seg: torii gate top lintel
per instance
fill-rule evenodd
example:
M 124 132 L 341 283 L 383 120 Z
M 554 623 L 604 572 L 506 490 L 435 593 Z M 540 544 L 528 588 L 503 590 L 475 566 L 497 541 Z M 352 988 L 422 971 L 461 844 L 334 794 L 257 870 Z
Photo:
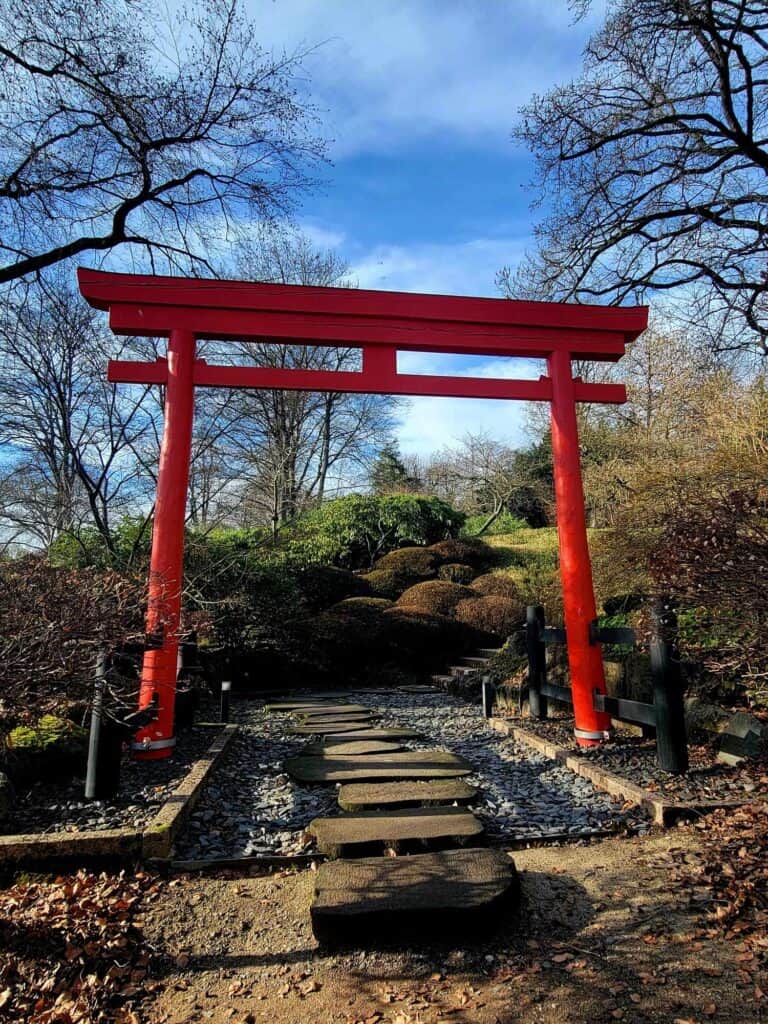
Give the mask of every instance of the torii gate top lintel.
M 140 757 L 166 757 L 174 746 L 174 711 L 182 580 L 184 528 L 196 387 L 262 388 L 515 399 L 550 402 L 561 577 L 577 742 L 592 745 L 606 737 L 611 717 L 593 706 L 593 692 L 606 692 L 602 657 L 589 632 L 595 609 L 582 487 L 576 402 L 622 403 L 627 399 L 624 385 L 585 382 L 572 374 L 572 359 L 615 362 L 647 325 L 648 307 L 614 307 L 125 274 L 79 269 L 80 292 L 93 307 L 109 311 L 110 327 L 118 335 L 168 337 L 167 357 L 151 362 L 110 361 L 107 377 L 114 382 L 166 385 L 165 412 L 153 530 L 147 632 L 163 638 L 160 647 L 145 652 L 139 706 L 158 705 L 157 718 L 138 734 L 135 747 Z M 233 365 L 214 366 L 196 357 L 196 340 L 272 340 L 280 343 L 361 348 L 363 365 L 360 371 L 328 371 Z M 396 354 L 407 350 L 547 359 L 548 374 L 536 380 L 399 373 Z
M 81 293 L 94 308 L 109 310 L 112 329 L 121 335 L 168 336 L 173 329 L 190 329 L 199 337 L 227 340 L 251 337 L 281 339 L 304 338 L 307 344 L 396 344 L 398 348 L 518 356 L 546 355 L 566 344 L 573 358 L 615 361 L 624 353 L 625 344 L 635 339 L 647 326 L 648 307 L 610 307 L 561 303 L 237 281 L 110 273 L 80 267 L 78 277 Z

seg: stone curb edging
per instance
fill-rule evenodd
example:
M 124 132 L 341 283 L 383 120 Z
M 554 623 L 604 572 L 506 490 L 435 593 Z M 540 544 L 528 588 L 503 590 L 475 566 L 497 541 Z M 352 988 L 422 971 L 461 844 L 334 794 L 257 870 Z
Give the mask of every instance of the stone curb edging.
M 72 858 L 112 858 L 123 860 L 168 857 L 176 836 L 193 809 L 210 774 L 238 732 L 237 725 L 226 725 L 202 757 L 196 761 L 154 817 L 142 830 L 130 829 L 94 830 L 74 833 L 22 834 L 0 836 L 0 865 L 20 866 L 26 863 Z
M 569 750 L 511 723 L 504 719 L 494 717 L 487 721 L 491 729 L 507 735 L 552 759 L 561 763 L 576 774 L 588 780 L 597 788 L 645 808 L 651 813 L 653 824 L 666 828 L 680 820 L 698 817 L 720 808 L 734 808 L 742 806 L 747 801 L 716 801 L 697 803 L 680 803 L 666 800 L 604 768 L 586 763 L 584 759 L 572 754 Z

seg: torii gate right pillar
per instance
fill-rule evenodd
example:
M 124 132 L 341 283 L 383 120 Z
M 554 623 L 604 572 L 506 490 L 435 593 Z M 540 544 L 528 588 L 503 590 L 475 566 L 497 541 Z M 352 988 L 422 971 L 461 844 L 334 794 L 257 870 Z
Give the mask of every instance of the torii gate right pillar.
M 604 739 L 610 727 L 610 715 L 593 709 L 593 691 L 605 693 L 605 680 L 601 648 L 590 643 L 590 623 L 597 617 L 587 536 L 575 399 L 570 352 L 556 351 L 549 356 L 548 363 L 552 388 L 551 423 L 554 477 L 561 577 L 576 738 L 580 745 L 595 745 Z

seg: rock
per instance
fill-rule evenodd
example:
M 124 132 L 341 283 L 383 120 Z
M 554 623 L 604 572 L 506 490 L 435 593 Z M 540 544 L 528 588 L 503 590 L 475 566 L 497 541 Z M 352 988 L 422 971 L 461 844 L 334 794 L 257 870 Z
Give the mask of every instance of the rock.
M 702 702 L 694 698 L 687 698 L 685 702 L 685 709 L 686 727 L 689 738 L 703 738 L 710 740 L 715 736 L 723 731 L 730 717 L 729 712 L 718 706 Z
M 8 776 L 4 773 L 0 771 L 0 826 L 10 820 L 14 807 L 16 796 L 15 790 Z
M 768 730 L 764 724 L 753 715 L 746 712 L 736 712 L 728 721 L 720 735 L 720 746 L 717 759 L 723 763 L 731 765 L 735 765 L 746 759 L 758 757 L 764 749 L 768 740 Z

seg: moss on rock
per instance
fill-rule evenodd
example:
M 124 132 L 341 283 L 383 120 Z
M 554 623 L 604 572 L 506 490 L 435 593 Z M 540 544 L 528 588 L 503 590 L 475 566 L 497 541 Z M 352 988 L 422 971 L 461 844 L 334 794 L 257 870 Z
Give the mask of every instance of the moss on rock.
M 9 733 L 7 739 L 7 757 L 9 773 L 16 783 L 27 784 L 36 781 L 48 781 L 60 776 L 71 776 L 84 770 L 87 756 L 88 738 L 87 730 L 66 719 L 51 715 L 44 715 L 34 727 L 18 726 Z

